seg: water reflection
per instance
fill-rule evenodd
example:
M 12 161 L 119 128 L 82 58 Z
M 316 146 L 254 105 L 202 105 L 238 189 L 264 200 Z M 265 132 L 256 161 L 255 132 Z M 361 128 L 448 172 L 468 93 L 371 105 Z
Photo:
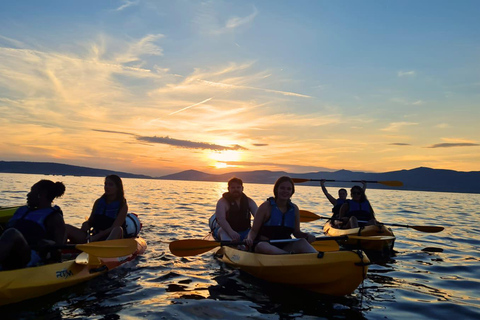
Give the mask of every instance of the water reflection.
M 168 249 L 168 242 L 180 239 L 202 239 L 208 232 L 207 218 L 214 212 L 216 202 L 227 189 L 227 183 L 125 179 L 126 197 L 131 211 L 139 214 L 144 227 L 142 234 L 149 246 L 146 253 L 133 263 L 114 270 L 106 276 L 14 307 L 1 307 L 2 318 L 97 319 L 181 319 L 314 319 L 320 318 L 359 319 L 449 319 L 453 317 L 464 319 L 480 319 L 480 295 L 477 289 L 480 284 L 480 217 L 477 213 L 480 202 L 480 194 L 449 194 L 392 190 L 367 189 L 368 195 L 378 217 L 382 222 L 415 225 L 439 225 L 445 227 L 444 231 L 432 235 L 407 228 L 395 227 L 395 255 L 375 260 L 363 284 L 352 295 L 341 298 L 332 298 L 266 283 L 224 265 L 213 257 L 213 251 L 193 257 L 181 258 L 172 255 Z M 78 225 L 89 215 L 93 202 L 103 193 L 103 177 L 65 177 L 34 175 L 0 174 L 0 204 L 5 206 L 22 204 L 31 185 L 43 178 L 63 181 L 67 187 L 66 194 L 56 203 L 62 207 L 67 222 Z M 299 186 L 292 200 L 302 208 L 326 216 L 332 208 L 318 186 Z M 245 184 L 245 192 L 259 204 L 272 194 L 272 185 Z M 324 221 L 318 220 L 301 226 L 306 231 L 321 235 Z M 455 226 L 462 218 L 471 223 L 469 228 Z

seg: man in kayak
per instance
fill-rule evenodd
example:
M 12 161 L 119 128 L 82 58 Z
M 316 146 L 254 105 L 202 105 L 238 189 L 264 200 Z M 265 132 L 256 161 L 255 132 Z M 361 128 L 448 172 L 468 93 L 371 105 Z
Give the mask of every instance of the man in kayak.
M 6 270 L 16 269 L 24 267 L 30 267 L 42 264 L 51 260 L 56 261 L 60 261 L 60 252 L 57 250 L 48 250 L 48 243 L 60 245 L 64 244 L 65 234 L 65 225 L 61 209 L 57 206 L 51 206 L 54 199 L 63 195 L 65 191 L 65 185 L 61 182 L 53 182 L 49 180 L 41 180 L 32 186 L 30 191 L 27 195 L 27 205 L 18 208 L 8 223 L 7 228 L 0 238 L 0 263 L 1 269 Z M 44 249 L 40 249 L 43 245 Z M 31 249 L 33 246 L 35 250 Z
M 373 225 L 378 223 L 375 218 L 374 211 L 366 197 L 364 189 L 356 185 L 351 188 L 351 195 L 352 199 L 347 201 L 341 206 L 339 215 L 339 219 L 342 223 L 341 229 L 358 228 L 361 223 L 361 225 Z
M 284 176 L 278 179 L 274 186 L 274 197 L 271 197 L 265 202 L 260 205 L 255 216 L 252 228 L 245 241 L 249 247 L 253 247 L 253 251 L 257 253 L 274 254 L 301 253 L 317 253 L 316 249 L 309 244 L 314 241 L 316 236 L 300 231 L 300 219 L 299 210 L 297 206 L 291 202 L 290 198 L 294 193 L 294 184 L 290 177 Z M 283 243 L 270 244 L 267 240 L 284 240 L 288 240 Z M 291 239 L 292 234 L 298 239 Z M 256 240 L 260 241 L 253 246 Z
M 341 206 L 345 203 L 347 202 L 347 190 L 343 188 L 339 189 L 338 192 L 338 198 L 336 199 L 328 192 L 325 186 L 326 179 L 322 179 L 320 182 L 321 187 L 324 194 L 333 206 L 332 211 L 333 213 L 331 218 L 329 219 L 332 220 L 333 227 L 339 227 L 343 224 L 342 223 L 339 219 L 338 221 Z M 366 182 L 362 181 L 364 192 L 366 189 Z
M 120 239 L 124 237 L 125 222 L 128 210 L 128 206 L 124 194 L 123 184 L 121 178 L 117 175 L 107 175 L 104 182 L 104 194 L 98 199 L 94 203 L 91 214 L 88 220 L 83 223 L 80 229 L 70 225 L 66 224 L 67 236 L 71 243 L 82 243 L 106 240 Z
M 216 219 L 217 226 L 213 223 L 212 233 L 215 239 L 223 241 L 243 241 L 246 237 L 251 227 L 251 215 L 254 216 L 258 208 L 255 202 L 250 198 L 244 194 L 243 180 L 235 177 L 228 180 L 228 192 L 224 193 L 222 197 L 218 200 L 215 213 L 212 219 Z

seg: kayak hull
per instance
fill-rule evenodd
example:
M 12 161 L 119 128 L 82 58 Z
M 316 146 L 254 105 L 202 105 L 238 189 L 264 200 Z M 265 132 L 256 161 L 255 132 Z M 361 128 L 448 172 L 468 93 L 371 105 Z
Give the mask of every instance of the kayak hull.
M 361 236 L 365 237 L 376 236 L 385 236 L 394 237 L 384 240 L 360 240 L 354 239 L 342 240 L 340 243 L 348 246 L 352 248 L 356 248 L 372 252 L 385 253 L 391 254 L 393 248 L 395 239 L 392 230 L 384 225 L 373 225 L 365 226 L 361 228 L 343 229 L 334 228 L 329 220 L 323 228 L 324 234 L 328 236 Z
M 87 281 L 100 275 L 133 259 L 144 252 L 147 246 L 145 240 L 141 238 L 137 238 L 137 250 L 131 254 L 126 256 L 111 258 L 94 257 L 91 261 L 96 261 L 89 264 L 76 263 L 75 259 L 57 263 L 34 267 L 0 272 L 0 305 L 5 305 L 18 302 L 29 299 L 39 297 L 76 284 Z M 85 252 L 80 254 L 88 256 Z
M 369 259 L 363 252 L 343 251 L 330 252 L 283 255 L 272 255 L 252 253 L 235 249 L 227 246 L 223 246 L 218 250 L 217 255 L 221 256 L 221 260 L 226 263 L 258 278 L 269 282 L 289 285 L 323 294 L 339 296 L 350 294 L 360 285 L 365 278 L 368 269 Z

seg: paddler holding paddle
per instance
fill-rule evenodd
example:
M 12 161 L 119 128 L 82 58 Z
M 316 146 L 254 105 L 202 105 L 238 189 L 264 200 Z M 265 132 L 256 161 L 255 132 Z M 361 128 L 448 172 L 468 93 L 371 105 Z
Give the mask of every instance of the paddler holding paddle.
M 347 196 L 348 194 L 346 189 L 342 188 L 338 190 L 338 198 L 336 199 L 329 193 L 325 186 L 326 179 L 321 179 L 320 182 L 321 187 L 324 194 L 333 206 L 332 210 L 333 214 L 331 218 L 333 226 L 338 227 L 340 227 L 342 223 L 338 218 L 339 218 L 340 208 L 341 208 L 343 204 L 347 202 Z M 363 188 L 364 193 L 366 189 L 366 181 L 362 180 Z
M 255 216 L 252 228 L 245 242 L 255 253 L 276 254 L 301 253 L 315 253 L 319 252 L 309 244 L 314 241 L 316 236 L 300 231 L 300 217 L 298 208 L 290 199 L 294 192 L 294 183 L 290 177 L 284 176 L 278 179 L 274 186 L 274 197 L 270 197 L 267 201 L 260 205 Z M 285 240 L 285 242 L 276 242 L 274 244 L 261 240 Z M 291 239 L 292 234 L 298 239 Z M 260 240 L 260 242 L 255 241 Z

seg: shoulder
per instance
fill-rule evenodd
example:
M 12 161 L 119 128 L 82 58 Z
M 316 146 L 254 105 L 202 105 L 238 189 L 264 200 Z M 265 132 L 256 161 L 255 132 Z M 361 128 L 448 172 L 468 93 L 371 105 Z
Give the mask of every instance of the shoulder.
M 271 205 L 269 201 L 266 201 L 264 202 L 260 205 L 258 209 L 261 210 L 269 210 L 271 207 Z

